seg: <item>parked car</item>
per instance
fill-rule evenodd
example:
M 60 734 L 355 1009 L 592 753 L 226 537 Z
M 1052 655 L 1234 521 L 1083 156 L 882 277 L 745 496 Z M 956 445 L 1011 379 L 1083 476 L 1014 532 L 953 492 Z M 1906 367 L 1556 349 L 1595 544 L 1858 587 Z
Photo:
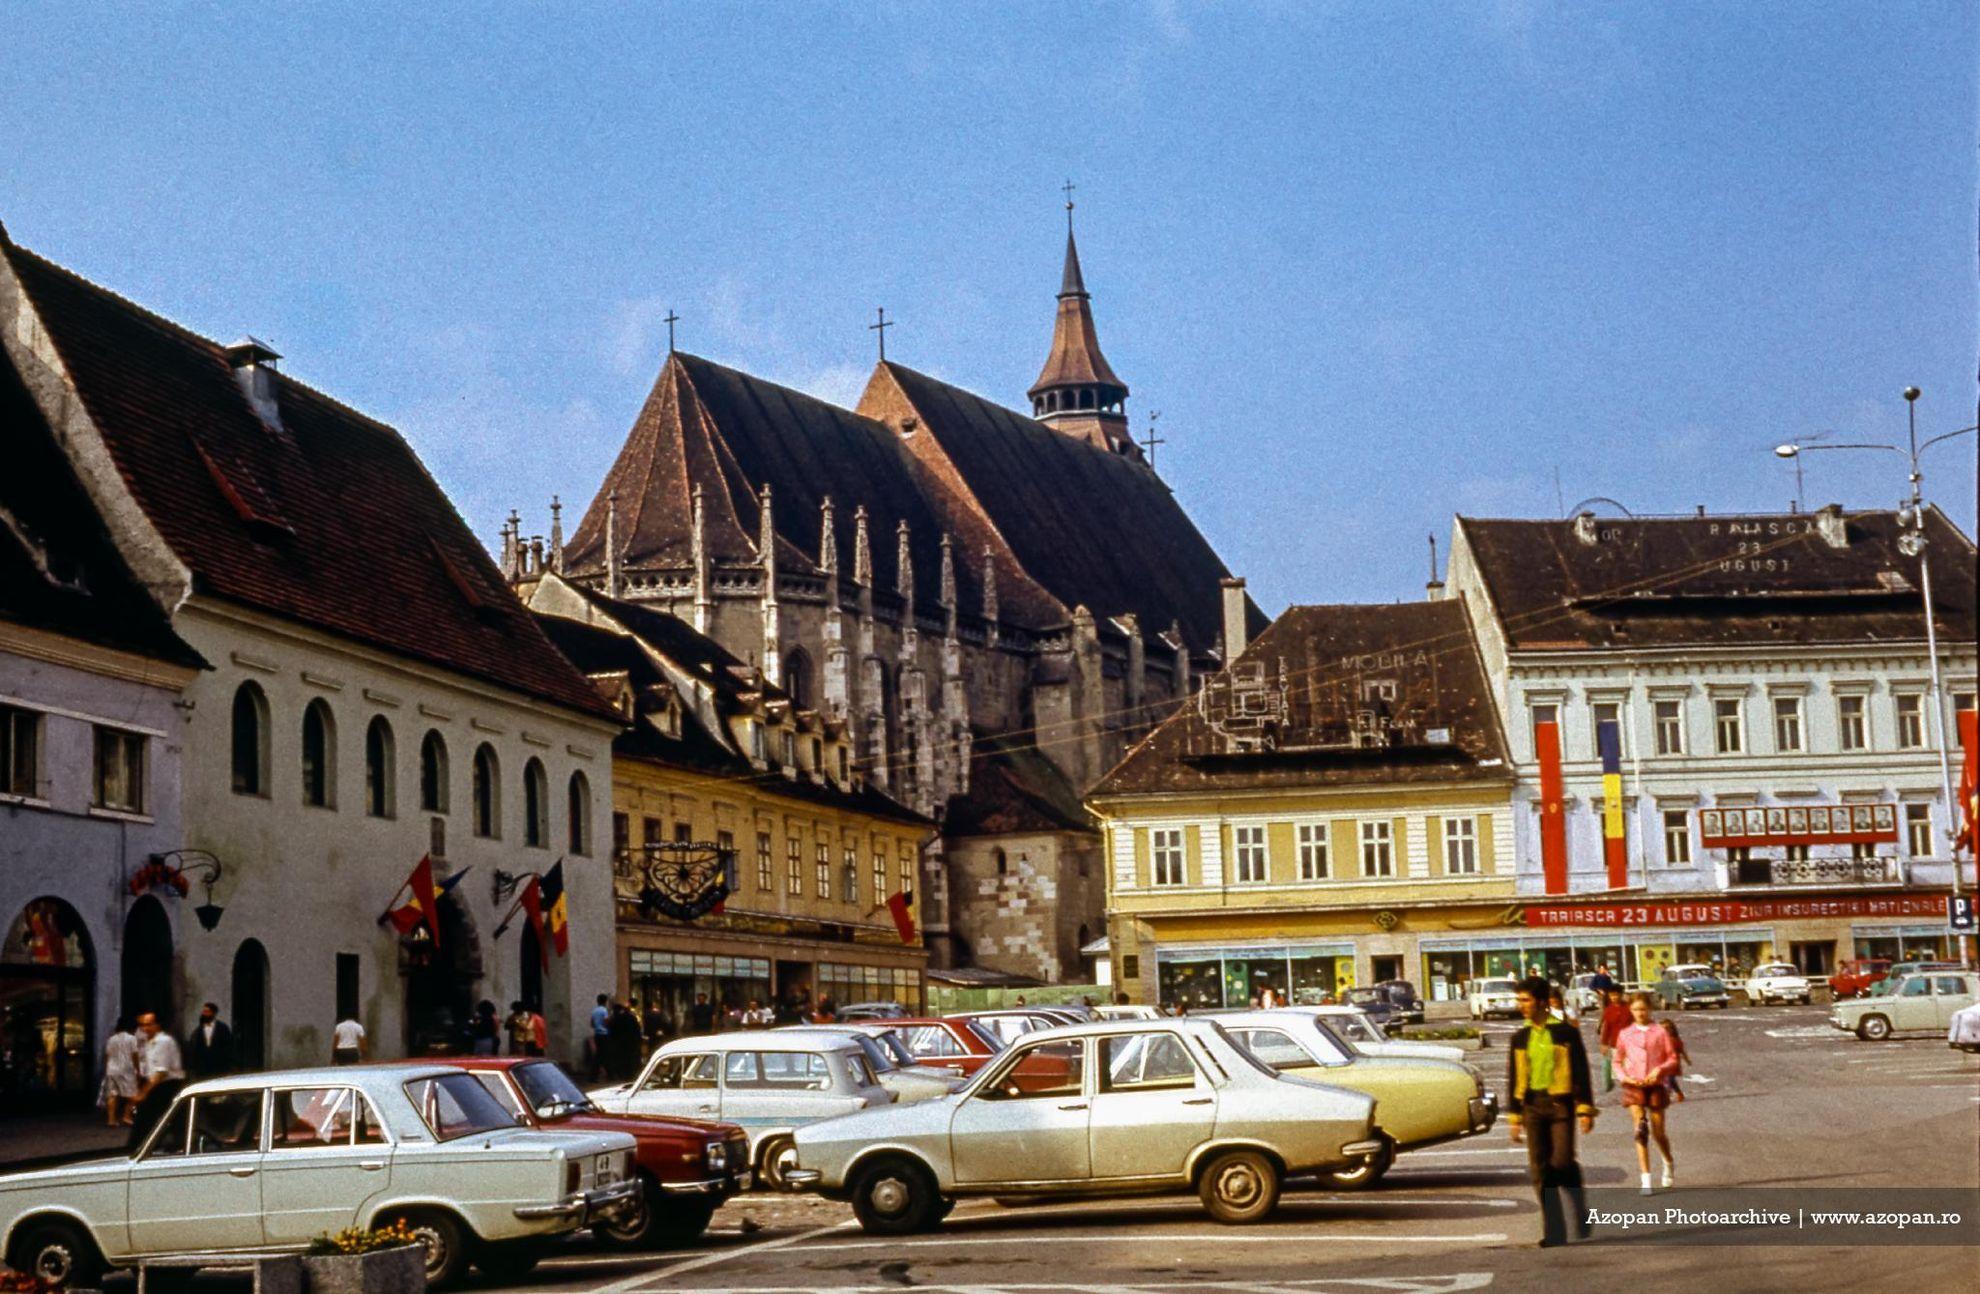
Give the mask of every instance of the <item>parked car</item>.
M 1961 970 L 1959 963 L 1936 960 L 1920 960 L 1892 963 L 1886 977 L 1866 990 L 1869 996 L 1885 996 L 1895 991 L 1900 980 L 1913 973 L 1938 970 Z
M 1343 1168 L 1380 1149 L 1369 1128 L 1376 1104 L 1366 1095 L 1281 1076 L 1257 1064 L 1215 1021 L 1179 1018 L 1070 1025 L 1025 1036 L 956 1096 L 912 1106 L 870 1111 L 799 1128 L 793 1183 L 851 1203 L 863 1228 L 878 1234 L 899 1235 L 935 1226 L 955 1199 L 967 1196 L 1116 1196 L 1194 1188 L 1213 1218 L 1226 1223 L 1258 1222 L 1275 1211 L 1284 1177 Z
M 1980 1003 L 1962 1009 L 1954 1013 L 1948 1027 L 1948 1045 L 1954 1049 L 1973 1054 L 1980 1054 Z
M 793 1133 L 807 1123 L 893 1102 L 895 1096 L 881 1084 L 860 1042 L 845 1032 L 799 1027 L 675 1039 L 658 1048 L 634 1082 L 592 1090 L 591 1098 L 608 1111 L 721 1120 L 741 1126 L 749 1138 L 751 1166 L 760 1185 L 783 1190 L 793 1158 Z
M 851 1004 L 837 1008 L 835 1014 L 836 1021 L 842 1023 L 870 1020 L 901 1018 L 909 1015 L 907 1008 L 896 1002 L 866 1002 Z
M 751 1184 L 750 1155 L 746 1133 L 737 1125 L 694 1119 L 604 1112 L 556 1063 L 540 1058 L 465 1056 L 436 1062 L 470 1072 L 519 1122 L 534 1128 L 623 1133 L 634 1137 L 640 1193 L 624 1210 L 593 1225 L 593 1234 L 609 1248 L 635 1248 L 683 1245 L 702 1235 L 719 1205 Z
M 1852 998 L 1868 992 L 1874 985 L 1887 977 L 1892 965 L 1888 959 L 1872 958 L 1859 958 L 1844 961 L 1830 978 L 1831 989 L 1837 999 Z
M 994 1034 L 987 1035 L 961 1020 L 934 1018 L 909 1018 L 884 1022 L 886 1030 L 902 1044 L 919 1065 L 950 1072 L 957 1078 L 967 1078 L 989 1062 L 1003 1047 L 1002 1041 Z
M 855 1023 L 841 1026 L 798 1026 L 825 1032 L 841 1032 L 851 1037 L 861 1046 L 881 1084 L 902 1104 L 949 1095 L 961 1085 L 957 1075 L 923 1065 L 896 1039 L 887 1036 L 883 1026 L 872 1023 Z
M 1599 1012 L 1604 1005 L 1601 994 L 1593 986 L 1596 976 L 1595 972 L 1583 972 L 1573 976 L 1564 994 L 1564 1001 L 1570 1010 L 1581 1013 Z
M 1218 1022 L 1260 1062 L 1275 1071 L 1365 1093 L 1376 1100 L 1376 1134 L 1384 1147 L 1375 1157 L 1325 1175 L 1330 1184 L 1347 1189 L 1362 1189 L 1376 1184 L 1399 1154 L 1487 1132 L 1495 1124 L 1499 1107 L 1478 1073 L 1467 1065 L 1452 1060 L 1360 1054 L 1331 1030 L 1328 1021 L 1306 1008 L 1266 1011 L 1247 1011 L 1220 1017 Z
M 1867 1041 L 1880 1041 L 1900 1032 L 1949 1030 L 1954 1016 L 1980 998 L 1980 974 L 1955 970 L 1937 970 L 1909 974 L 1891 981 L 1895 989 L 1886 995 L 1837 1003 L 1830 1016 L 1831 1025 Z
M 965 1021 L 974 1027 L 994 1034 L 1007 1046 L 1022 1035 L 1040 1029 L 1058 1027 L 1073 1022 L 1038 1008 L 1010 1008 L 952 1013 L 945 1018 Z
M 1379 981 L 1374 987 L 1389 1003 L 1392 1009 L 1391 1016 L 1393 1024 L 1422 1024 L 1425 1018 L 1423 1001 L 1418 995 L 1413 984 L 1404 980 Z
M 534 1130 L 523 1125 L 471 1075 L 429 1064 L 400 1064 L 241 1075 L 194 1083 L 181 1093 L 140 1148 L 133 1154 L 0 1178 L 0 1249 L 9 1265 L 51 1286 L 97 1287 L 105 1270 L 189 1255 L 303 1251 L 317 1235 L 404 1219 L 425 1247 L 427 1280 L 438 1286 L 457 1280 L 472 1262 L 500 1284 L 533 1268 L 547 1239 L 610 1218 L 635 1198 L 634 1138 L 621 1132 Z
M 1665 1010 L 1686 1010 L 1694 1007 L 1723 1009 L 1729 1006 L 1730 998 L 1724 983 L 1710 967 L 1702 964 L 1668 966 L 1663 969 L 1655 988 L 1659 1003 Z
M 1356 1051 L 1365 1055 L 1433 1059 L 1464 1063 L 1466 1054 L 1463 1049 L 1442 1044 L 1396 1040 L 1389 1037 L 1358 1008 L 1342 1004 L 1327 1006 L 1291 1006 L 1280 1009 L 1310 1014 L 1323 1021 L 1329 1031 Z
M 1512 978 L 1485 978 L 1471 981 L 1467 997 L 1469 1013 L 1475 1021 L 1498 1015 L 1519 1016 L 1519 1008 L 1517 1000 L 1518 983 Z
M 1758 966 L 1747 979 L 1744 986 L 1748 999 L 1755 1004 L 1764 1005 L 1771 1001 L 1809 1003 L 1811 999 L 1811 983 L 1793 964 L 1776 962 Z
M 1148 1004 L 1105 1004 L 1094 1008 L 1096 1018 L 1103 1020 L 1151 1020 L 1163 1018 L 1158 1008 Z

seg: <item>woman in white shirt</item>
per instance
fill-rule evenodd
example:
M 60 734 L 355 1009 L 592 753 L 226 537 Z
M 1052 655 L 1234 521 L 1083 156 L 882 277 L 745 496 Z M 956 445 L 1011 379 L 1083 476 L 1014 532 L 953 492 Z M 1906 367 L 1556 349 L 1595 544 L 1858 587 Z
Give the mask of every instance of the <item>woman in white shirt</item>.
M 359 1063 L 364 1057 L 366 1032 L 361 1024 L 354 1018 L 347 1018 L 337 1023 L 333 1030 L 333 1045 L 332 1062 L 339 1065 Z
M 138 1066 L 142 1043 L 133 1030 L 129 1017 L 119 1017 L 114 1033 L 105 1041 L 104 1062 L 103 1102 L 108 1126 L 125 1126 L 131 1123 L 140 1084 Z

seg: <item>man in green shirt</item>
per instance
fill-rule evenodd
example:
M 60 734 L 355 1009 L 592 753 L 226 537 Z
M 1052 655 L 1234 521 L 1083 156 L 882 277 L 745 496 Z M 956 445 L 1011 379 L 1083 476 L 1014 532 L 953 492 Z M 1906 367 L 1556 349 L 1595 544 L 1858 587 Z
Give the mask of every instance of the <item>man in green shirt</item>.
M 1550 1015 L 1549 984 L 1541 977 L 1521 981 L 1516 998 L 1526 1023 L 1513 1036 L 1508 1047 L 1506 1111 L 1512 1141 L 1527 1142 L 1530 1178 L 1538 1194 L 1543 1218 L 1542 1248 L 1566 1243 L 1571 1228 L 1578 1240 L 1588 1235 L 1582 1176 L 1576 1153 L 1576 1123 L 1584 1134 L 1592 1131 L 1595 1110 L 1587 1057 L 1578 1027 Z

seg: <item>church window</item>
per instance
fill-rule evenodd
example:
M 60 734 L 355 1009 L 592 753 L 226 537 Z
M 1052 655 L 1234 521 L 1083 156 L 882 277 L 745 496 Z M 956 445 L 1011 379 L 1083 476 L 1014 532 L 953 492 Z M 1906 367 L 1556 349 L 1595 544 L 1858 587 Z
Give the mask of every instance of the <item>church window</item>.
M 499 838 L 499 772 L 498 762 L 493 748 L 484 742 L 475 752 L 472 772 L 473 830 L 477 836 L 485 838 Z
M 366 739 L 366 810 L 371 817 L 391 818 L 395 811 L 395 788 L 396 776 L 394 739 L 389 723 L 383 716 L 375 716 L 367 728 Z
M 571 853 L 586 857 L 590 852 L 590 792 L 588 779 L 582 771 L 574 771 L 568 781 L 568 846 Z
M 268 793 L 268 710 L 265 694 L 254 682 L 243 682 L 235 694 L 232 710 L 232 786 L 237 794 L 265 797 Z
M 547 777 L 543 764 L 532 757 L 524 768 L 524 810 L 525 844 L 532 847 L 548 847 L 548 794 Z
M 448 811 L 448 762 L 445 741 L 437 731 L 429 730 L 421 743 L 421 811 L 431 813 L 444 813 Z
M 304 712 L 302 728 L 302 783 L 304 804 L 315 807 L 334 807 L 334 762 L 335 748 L 334 721 L 327 703 L 319 699 L 310 703 Z

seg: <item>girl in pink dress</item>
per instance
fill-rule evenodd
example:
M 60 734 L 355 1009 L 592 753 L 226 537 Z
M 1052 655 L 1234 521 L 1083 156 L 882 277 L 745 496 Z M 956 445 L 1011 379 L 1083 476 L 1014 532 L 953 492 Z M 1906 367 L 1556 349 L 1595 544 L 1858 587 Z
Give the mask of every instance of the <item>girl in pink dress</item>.
M 1662 1187 L 1674 1186 L 1674 1162 L 1665 1124 L 1666 1111 L 1670 1103 L 1670 1083 L 1679 1069 L 1679 1055 L 1668 1030 L 1653 1021 L 1650 1000 L 1646 994 L 1637 994 L 1630 1002 L 1631 1023 L 1620 1030 L 1614 1042 L 1614 1063 L 1624 1105 L 1631 1114 L 1643 1195 L 1653 1193 L 1649 1143 L 1653 1138 L 1663 1158 Z

